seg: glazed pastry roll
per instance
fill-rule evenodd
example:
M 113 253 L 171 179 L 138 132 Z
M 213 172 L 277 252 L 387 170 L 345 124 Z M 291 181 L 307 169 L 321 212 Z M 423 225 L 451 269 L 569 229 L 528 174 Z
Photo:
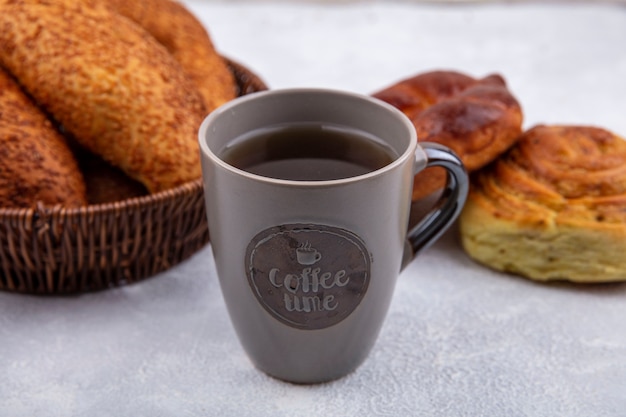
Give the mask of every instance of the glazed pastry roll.
M 451 148 L 461 159 L 469 172 L 475 171 L 492 161 L 512 146 L 522 132 L 522 110 L 517 100 L 508 89 L 504 79 L 498 75 L 492 75 L 482 79 L 476 79 L 461 73 L 450 71 L 431 71 L 406 79 L 374 94 L 374 96 L 395 106 L 408 116 L 415 125 L 419 142 L 436 142 Z M 417 175 L 414 182 L 413 199 L 418 199 L 442 188 L 445 183 L 445 171 L 440 168 L 429 168 Z

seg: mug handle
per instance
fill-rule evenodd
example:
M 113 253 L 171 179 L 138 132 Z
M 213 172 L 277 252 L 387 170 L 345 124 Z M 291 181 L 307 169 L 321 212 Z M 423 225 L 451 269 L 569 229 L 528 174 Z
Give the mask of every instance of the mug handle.
M 464 205 L 469 189 L 469 181 L 467 172 L 460 158 L 450 149 L 442 145 L 431 142 L 424 142 L 419 144 L 427 157 L 426 166 L 416 166 L 416 174 L 424 168 L 438 166 L 447 169 L 447 181 L 441 195 L 434 206 L 408 233 L 402 263 L 402 270 L 415 258 L 417 254 L 432 244 L 444 233 L 459 215 Z

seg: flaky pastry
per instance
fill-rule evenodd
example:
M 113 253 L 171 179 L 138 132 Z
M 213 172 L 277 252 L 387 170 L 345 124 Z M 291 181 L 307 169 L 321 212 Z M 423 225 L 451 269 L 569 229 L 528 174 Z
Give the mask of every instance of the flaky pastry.
M 495 269 L 515 273 L 536 280 L 568 280 L 578 282 L 626 281 L 626 167 L 626 141 L 604 129 L 579 126 L 536 126 L 523 134 L 517 145 L 495 162 L 473 176 L 470 194 L 460 219 L 460 228 L 463 247 L 472 258 Z

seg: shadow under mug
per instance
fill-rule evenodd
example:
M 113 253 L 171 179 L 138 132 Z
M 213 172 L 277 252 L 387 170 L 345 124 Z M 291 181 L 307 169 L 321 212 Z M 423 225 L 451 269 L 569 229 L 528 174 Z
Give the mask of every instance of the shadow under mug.
M 399 273 L 416 254 L 434 242 L 460 214 L 468 189 L 468 178 L 461 161 L 448 148 L 432 143 L 418 143 L 413 125 L 403 113 L 382 101 L 353 93 L 320 89 L 286 89 L 256 93 L 236 99 L 213 111 L 202 123 L 199 134 L 207 214 L 213 252 L 221 289 L 233 325 L 243 348 L 257 368 L 276 378 L 296 383 L 319 383 L 339 378 L 356 369 L 367 357 L 377 338 L 388 310 Z M 329 123 L 359 130 L 380 139 L 398 155 L 391 163 L 377 170 L 349 178 L 319 181 L 284 180 L 257 175 L 231 166 L 219 157 L 221 150 L 235 139 L 254 130 L 291 123 Z M 416 173 L 429 166 L 441 166 L 448 171 L 448 181 L 438 201 L 417 225 L 408 230 L 413 179 Z

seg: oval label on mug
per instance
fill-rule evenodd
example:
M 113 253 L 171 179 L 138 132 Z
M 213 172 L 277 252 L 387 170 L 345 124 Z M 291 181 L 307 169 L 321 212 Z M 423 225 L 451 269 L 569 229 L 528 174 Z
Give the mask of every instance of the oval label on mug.
M 274 317 L 285 324 L 301 329 L 311 330 L 325 328 L 336 324 L 348 317 L 360 303 L 367 290 L 370 277 L 370 256 L 362 240 L 352 232 L 331 226 L 311 224 L 289 224 L 269 228 L 256 235 L 248 246 L 245 260 L 249 283 L 256 297 L 263 307 Z

